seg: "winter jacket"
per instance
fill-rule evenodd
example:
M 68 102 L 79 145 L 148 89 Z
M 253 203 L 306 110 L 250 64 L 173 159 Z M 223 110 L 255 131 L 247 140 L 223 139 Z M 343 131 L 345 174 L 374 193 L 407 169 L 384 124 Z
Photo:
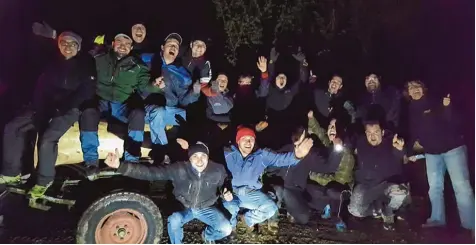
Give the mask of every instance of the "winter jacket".
M 204 171 L 200 173 L 193 168 L 189 161 L 175 163 L 164 167 L 154 166 L 148 166 L 135 163 L 121 163 L 117 172 L 129 177 L 137 179 L 149 181 L 166 180 L 171 180 L 174 187 L 173 193 L 176 199 L 180 202 L 187 208 L 191 208 L 202 209 L 213 205 L 217 200 L 227 174 L 223 165 L 209 161 L 207 166 Z
M 271 109 L 275 111 L 281 111 L 287 109 L 293 100 L 295 96 L 299 91 L 301 83 L 305 83 L 308 79 L 308 70 L 307 66 L 301 65 L 300 68 L 300 77 L 292 86 L 288 86 L 290 81 L 287 81 L 287 85 L 281 89 L 277 87 L 275 83 L 271 84 L 270 79 L 265 80 L 263 86 L 263 96 L 266 96 L 266 108 Z M 275 77 L 276 75 L 274 71 L 274 64 L 268 64 L 268 71 L 271 77 Z
M 356 113 L 354 107 L 350 101 L 345 99 L 342 92 L 340 91 L 336 94 L 332 94 L 327 91 L 319 89 L 315 89 L 313 92 L 314 101 L 319 115 L 318 114 L 319 119 L 328 119 L 330 112 L 331 107 L 333 112 L 338 114 L 336 115 L 341 115 L 341 113 L 345 113 L 349 115 L 351 119 L 351 123 L 355 121 Z M 324 120 L 320 120 L 321 122 Z
M 193 58 L 190 51 L 189 53 L 188 51 L 187 55 L 183 56 L 182 59 L 182 64 L 188 71 L 191 75 L 192 79 L 192 81 L 195 81 L 199 80 L 201 84 L 205 83 L 209 83 L 211 80 L 212 76 L 212 72 L 210 62 L 207 60 L 202 56 L 197 58 Z
M 149 70 L 144 63 L 134 56 L 130 55 L 118 60 L 114 52 L 110 51 L 109 53 L 100 55 L 95 58 L 96 62 L 97 76 L 97 88 L 96 92 L 98 96 L 105 100 L 116 102 L 123 102 L 129 98 L 136 91 L 158 92 L 162 91 L 151 83 Z
M 460 130 L 459 119 L 451 105 L 445 107 L 442 103 L 442 100 L 435 100 L 426 95 L 419 100 L 412 100 L 409 105 L 409 124 L 411 139 L 408 146 L 413 146 L 413 144 L 417 139 L 422 146 L 423 146 L 426 153 L 433 154 L 441 154 L 463 145 L 464 145 L 464 140 Z
M 355 179 L 358 184 L 364 184 L 370 186 L 374 186 L 384 181 L 388 181 L 394 183 L 399 183 L 402 179 L 403 157 L 405 154 L 404 150 L 400 151 L 393 147 L 393 134 L 386 134 L 383 138 L 381 144 L 373 146 L 369 144 L 365 136 L 360 137 L 357 141 L 356 147 L 357 151 L 357 168 L 355 172 Z
M 65 113 L 71 109 L 75 108 L 79 109 L 84 102 L 93 98 L 95 93 L 96 71 L 94 65 L 94 61 L 91 57 L 78 55 L 68 60 L 61 58 L 52 63 L 43 73 L 38 80 L 34 94 L 33 101 L 33 108 L 37 115 L 41 117 L 49 115 L 56 110 L 61 114 Z
M 387 123 L 387 127 L 393 130 L 399 126 L 400 114 L 400 102 L 401 96 L 397 90 L 391 87 L 385 89 L 379 89 L 373 93 L 367 92 L 360 97 L 357 109 L 357 118 L 361 118 L 364 120 L 380 120 Z
M 233 117 L 233 121 L 239 124 L 254 124 L 263 119 L 264 119 L 264 109 L 262 101 L 260 99 L 266 96 L 266 88 L 264 87 L 269 85 L 269 78 L 268 73 L 262 73 L 259 87 L 255 91 L 255 87 L 252 85 L 244 85 L 238 86 L 234 95 L 233 94 L 234 104 L 234 108 L 232 113 Z
M 337 182 L 344 185 L 349 184 L 353 182 L 353 171 L 355 160 L 350 146 L 346 144 L 341 152 L 336 152 L 329 138 L 325 129 L 321 127 L 315 118 L 311 118 L 308 123 L 308 130 L 311 134 L 315 134 L 326 148 L 327 148 L 328 152 L 327 164 L 330 171 L 326 173 L 324 172 L 314 171 L 310 175 L 310 179 L 324 186 L 333 181 Z
M 283 178 L 284 182 L 284 186 L 290 188 L 306 189 L 308 177 L 311 172 L 325 173 L 335 171 L 330 169 L 325 160 L 319 154 L 315 149 L 311 149 L 310 153 L 305 157 L 297 164 L 293 166 L 281 167 L 273 167 L 267 168 L 266 172 L 274 173 Z M 292 152 L 294 149 L 294 144 L 288 144 L 281 148 L 278 152 Z
M 232 176 L 232 183 L 233 189 L 245 188 L 250 189 L 257 190 L 261 189 L 262 185 L 260 179 L 266 168 L 271 166 L 282 167 L 296 165 L 300 160 L 295 157 L 294 152 L 282 153 L 276 153 L 268 149 L 260 149 L 253 152 L 244 159 L 239 149 L 235 146 L 232 147 L 224 150 L 226 164 L 228 169 Z
M 208 106 L 207 109 L 207 117 L 212 120 L 216 122 L 230 122 L 230 112 L 233 107 L 233 99 L 229 96 L 228 95 L 228 91 L 224 91 L 226 92 L 219 92 L 215 95 L 214 95 L 207 97 Z
M 165 85 L 166 85 L 162 93 L 164 94 L 166 101 L 166 105 L 172 107 L 177 107 L 179 106 L 184 107 L 190 104 L 195 102 L 199 100 L 200 93 L 194 93 L 192 85 L 192 81 L 190 75 L 186 69 L 177 61 L 170 64 L 166 64 L 161 54 L 154 56 L 152 63 L 152 74 L 157 77 L 162 76 L 164 77 Z

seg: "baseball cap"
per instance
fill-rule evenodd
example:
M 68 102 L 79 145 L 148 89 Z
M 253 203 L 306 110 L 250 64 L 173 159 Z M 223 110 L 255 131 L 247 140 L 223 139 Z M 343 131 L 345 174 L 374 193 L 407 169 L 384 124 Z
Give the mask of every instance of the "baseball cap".
M 131 37 L 123 33 L 120 33 L 118 34 L 113 38 L 116 39 L 120 37 L 123 37 L 132 41 L 133 41 Z
M 167 40 L 172 39 L 176 39 L 179 43 L 180 46 L 182 43 L 182 37 L 177 33 L 170 33 L 164 40 L 164 42 L 167 42 Z

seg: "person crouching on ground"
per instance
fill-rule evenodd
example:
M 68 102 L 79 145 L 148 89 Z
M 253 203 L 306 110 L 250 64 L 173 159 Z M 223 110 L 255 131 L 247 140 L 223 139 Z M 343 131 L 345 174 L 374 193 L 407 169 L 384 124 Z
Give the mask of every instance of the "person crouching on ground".
M 236 144 L 229 149 L 225 149 L 224 153 L 227 167 L 232 176 L 233 200 L 224 202 L 223 205 L 231 213 L 231 225 L 236 228 L 237 220 L 237 216 L 240 208 L 245 208 L 249 210 L 244 215 L 244 221 L 247 227 L 246 232 L 250 234 L 254 229 L 254 225 L 261 223 L 272 217 L 278 210 L 276 203 L 267 195 L 261 191 L 262 185 L 259 179 L 263 174 L 266 168 L 271 166 L 282 167 L 295 165 L 308 154 L 313 144 L 312 139 L 308 138 L 304 139 L 300 144 L 295 146 L 294 152 L 280 153 L 275 153 L 268 149 L 256 149 L 255 141 L 256 139 L 255 133 L 252 129 L 244 127 L 239 127 L 236 136 Z
M 361 137 L 357 142 L 356 147 L 358 162 L 357 169 L 355 175 L 356 186 L 353 190 L 348 208 L 349 212 L 356 217 L 366 217 L 372 215 L 372 204 L 376 204 L 382 208 L 382 215 L 384 222 L 384 229 L 389 230 L 394 230 L 394 211 L 400 208 L 409 194 L 408 189 L 402 184 L 402 178 L 403 158 L 405 154 L 403 149 L 404 145 L 403 139 L 398 138 L 397 134 L 392 136 L 384 131 L 378 122 L 366 122 L 365 127 L 365 131 L 366 137 Z M 388 201 L 384 208 L 380 205 L 383 201 Z
M 109 153 L 105 163 L 110 167 L 117 169 L 117 172 L 129 177 L 137 179 L 150 181 L 165 180 L 170 180 L 174 186 L 174 195 L 179 202 L 184 206 L 183 210 L 174 213 L 168 217 L 168 233 L 170 238 L 170 242 L 174 244 L 181 244 L 183 239 L 183 225 L 195 219 L 202 221 L 208 225 L 202 233 L 202 239 L 208 243 L 221 239 L 232 233 L 232 227 L 230 223 L 221 211 L 219 211 L 215 205 L 227 174 L 223 165 L 218 164 L 210 161 L 208 157 L 209 153 L 208 148 L 205 144 L 199 142 L 188 147 L 189 161 L 183 162 L 178 162 L 164 167 L 158 166 L 148 166 L 125 162 L 120 162 L 118 152 L 114 153 Z M 222 198 L 226 201 L 231 201 L 233 197 L 230 191 L 224 188 Z

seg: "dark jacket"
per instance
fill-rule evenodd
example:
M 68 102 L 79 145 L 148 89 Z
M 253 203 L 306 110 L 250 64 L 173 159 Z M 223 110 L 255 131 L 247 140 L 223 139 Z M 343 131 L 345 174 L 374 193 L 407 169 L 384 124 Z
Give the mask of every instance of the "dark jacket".
M 411 135 L 411 139 L 408 145 L 409 147 L 413 145 L 416 140 L 423 146 L 426 153 L 433 154 L 441 154 L 463 145 L 464 145 L 464 140 L 460 130 L 459 118 L 454 111 L 451 104 L 446 107 L 443 104 L 443 99 L 439 100 L 435 100 L 426 95 L 417 101 L 412 100 L 409 105 L 409 124 Z
M 60 58 L 48 66 L 48 67 L 39 78 L 36 87 L 33 100 L 33 108 L 37 115 L 41 117 L 57 110 L 61 114 L 65 113 L 71 109 L 75 108 L 79 109 L 84 102 L 93 98 L 95 93 L 96 71 L 94 65 L 94 61 L 91 57 L 78 55 L 68 60 Z
M 272 81 L 277 74 L 275 74 L 274 68 L 274 64 L 268 64 L 268 69 L 269 74 L 272 79 L 267 79 L 263 87 L 263 96 L 266 96 L 266 108 L 271 109 L 275 111 L 281 111 L 287 109 L 293 100 L 295 96 L 299 91 L 301 83 L 307 82 L 308 78 L 308 70 L 307 66 L 301 65 L 299 73 L 299 78 L 293 85 L 289 86 L 288 85 L 290 81 L 288 80 L 286 86 L 281 89 L 277 87 L 275 83 Z
M 370 92 L 365 93 L 360 97 L 357 109 L 357 118 L 361 118 L 363 120 L 379 120 L 383 123 L 386 123 L 385 127 L 394 130 L 399 126 L 400 116 L 400 102 L 401 96 L 399 92 L 395 88 L 389 87 L 385 89 L 382 88 L 372 93 Z
M 311 149 L 310 153 L 300 161 L 297 165 L 284 167 L 271 167 L 267 169 L 268 172 L 273 173 L 283 178 L 284 182 L 284 186 L 290 188 L 295 188 L 306 189 L 308 177 L 311 172 L 326 173 L 332 172 L 337 169 L 330 169 L 323 158 L 319 154 L 317 150 Z M 292 152 L 294 149 L 294 144 L 288 144 L 281 148 L 278 152 Z
M 182 203 L 187 208 L 191 208 L 202 209 L 213 205 L 217 200 L 227 174 L 223 165 L 209 161 L 207 166 L 201 174 L 193 168 L 190 162 L 178 162 L 164 167 L 152 166 L 147 166 L 135 163 L 122 163 L 117 171 L 126 176 L 137 179 L 150 181 L 163 180 L 171 180 L 174 186 L 173 193 L 176 199 Z
M 219 92 L 217 93 L 207 97 L 208 106 L 207 109 L 207 117 L 211 120 L 215 121 L 216 122 L 230 122 L 230 112 L 233 107 L 233 99 L 228 95 L 228 91 L 222 92 L 224 93 Z
M 109 53 L 95 57 L 96 61 L 97 77 L 97 95 L 102 99 L 115 102 L 123 102 L 126 100 L 135 92 L 145 91 L 150 92 L 160 92 L 161 90 L 157 87 L 153 86 L 151 82 L 149 70 L 143 62 L 133 55 L 130 55 L 118 60 L 114 52 L 110 51 Z
M 259 149 L 253 152 L 244 159 L 239 149 L 235 146 L 233 146 L 229 149 L 225 147 L 224 153 L 227 167 L 232 176 L 232 185 L 234 189 L 245 187 L 246 188 L 257 190 L 261 189 L 262 185 L 260 179 L 266 168 L 270 166 L 281 167 L 286 167 L 292 165 L 296 165 L 300 160 L 295 157 L 294 152 L 281 153 L 277 153 L 267 149 Z
M 265 90 L 266 90 L 265 86 L 267 86 L 269 77 L 267 73 L 262 73 L 260 79 L 260 84 L 257 90 L 253 85 L 246 85 L 238 86 L 234 95 L 233 94 L 234 104 L 234 108 L 232 114 L 233 119 L 231 120 L 239 124 L 254 124 L 259 121 L 264 119 L 264 108 L 261 99 L 266 96 Z
M 386 134 L 383 138 L 382 142 L 377 146 L 373 146 L 369 144 L 365 136 L 360 137 L 357 141 L 356 147 L 357 151 L 357 168 L 355 172 L 355 179 L 358 184 L 364 184 L 370 186 L 374 186 L 384 181 L 389 181 L 393 183 L 401 182 L 403 163 L 403 157 L 405 154 L 404 150 L 400 151 L 393 147 L 393 134 Z
M 354 107 L 350 101 L 346 99 L 341 90 L 336 94 L 332 94 L 327 91 L 319 89 L 315 89 L 313 92 L 313 96 L 315 105 L 319 114 L 315 116 L 320 122 L 324 122 L 324 119 L 328 119 L 330 112 L 331 107 L 334 115 L 341 115 L 345 113 L 349 115 L 351 119 L 351 123 L 355 121 L 356 113 Z
M 211 81 L 212 73 L 210 62 L 203 56 L 197 58 L 193 58 L 190 51 L 185 54 L 182 58 L 182 64 L 188 71 L 191 75 L 192 79 L 194 82 L 198 80 L 202 83 L 208 83 Z

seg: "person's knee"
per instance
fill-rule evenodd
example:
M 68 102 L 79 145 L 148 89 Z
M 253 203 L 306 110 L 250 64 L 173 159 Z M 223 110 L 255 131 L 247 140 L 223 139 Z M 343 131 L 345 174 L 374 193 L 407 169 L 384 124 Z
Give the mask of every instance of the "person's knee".
M 223 233 L 223 236 L 227 236 L 231 234 L 233 229 L 231 223 L 229 221 L 225 220 L 225 222 L 222 222 L 217 229 L 222 235 Z
M 278 213 L 278 208 L 276 204 L 271 200 L 268 201 L 262 205 L 259 206 L 258 209 L 259 210 L 264 213 L 265 213 L 267 217 L 265 218 L 269 218 L 272 217 L 277 211 Z
M 145 120 L 145 111 L 141 109 L 134 109 L 129 113 L 128 117 L 129 123 L 129 129 L 132 130 L 144 130 Z
M 237 215 L 240 209 L 239 206 L 232 201 L 229 202 L 225 201 L 227 202 L 223 202 L 223 205 L 226 210 L 231 214 L 229 215 L 235 216 Z
M 466 179 L 459 179 L 461 180 L 452 181 L 454 190 L 456 195 L 463 195 L 461 194 L 472 196 L 470 195 L 474 195 L 472 189 L 470 182 Z
M 83 131 L 97 131 L 100 118 L 100 112 L 95 108 L 86 108 L 82 113 L 80 117 L 80 129 Z
M 182 216 L 178 213 L 174 213 L 168 217 L 168 223 L 170 228 L 173 229 L 178 229 L 182 227 Z

